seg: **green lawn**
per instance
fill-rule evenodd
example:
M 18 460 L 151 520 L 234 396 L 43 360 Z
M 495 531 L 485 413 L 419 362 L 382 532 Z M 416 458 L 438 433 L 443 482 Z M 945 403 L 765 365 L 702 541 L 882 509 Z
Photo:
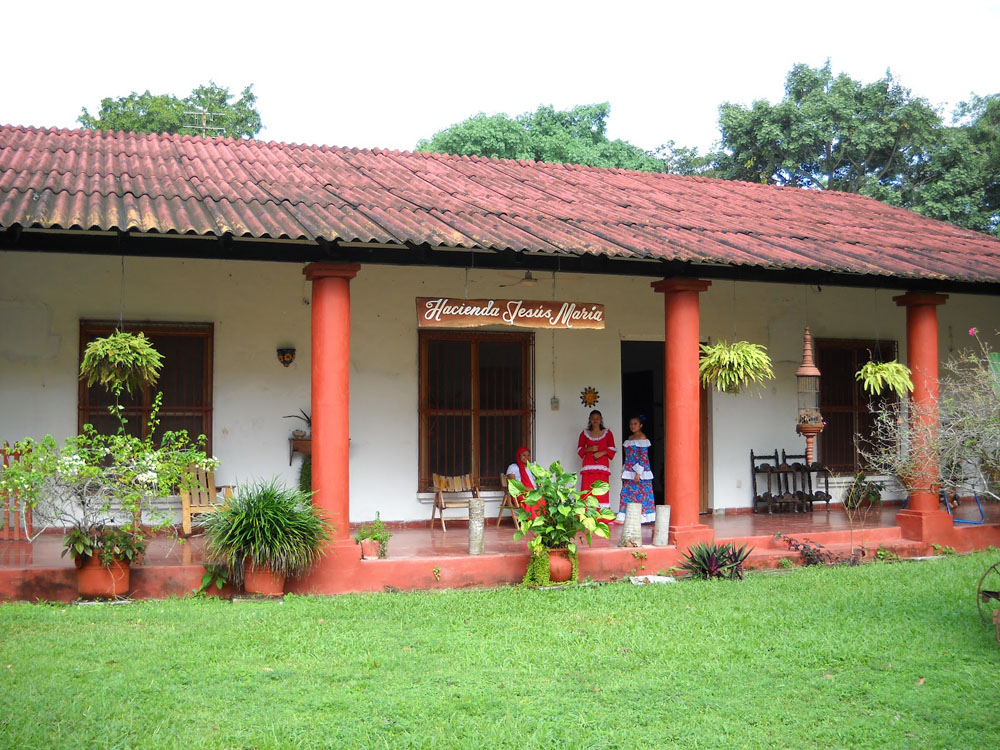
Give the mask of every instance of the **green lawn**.
M 1000 746 L 1000 654 L 991 629 L 980 621 L 974 601 L 979 576 L 999 555 L 984 553 L 924 562 L 797 570 L 782 575 L 752 574 L 743 583 L 686 581 L 671 586 L 641 587 L 619 584 L 547 591 L 518 589 L 344 596 L 324 599 L 289 597 L 282 603 L 175 600 L 118 606 L 0 605 L 0 746 L 14 748 L 284 748 L 289 747 L 468 748 L 839 747 L 987 748 Z

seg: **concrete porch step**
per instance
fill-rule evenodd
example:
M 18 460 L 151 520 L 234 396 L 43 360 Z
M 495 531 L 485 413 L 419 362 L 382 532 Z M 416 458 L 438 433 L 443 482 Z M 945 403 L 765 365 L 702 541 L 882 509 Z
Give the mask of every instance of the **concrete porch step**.
M 735 541 L 740 544 L 747 543 L 759 550 L 775 549 L 780 550 L 787 550 L 787 544 L 783 541 L 783 537 L 791 537 L 801 542 L 807 539 L 825 546 L 851 543 L 851 532 L 847 530 L 833 530 L 831 531 L 811 531 L 784 533 L 782 539 L 776 538 L 775 534 L 746 536 L 731 539 L 717 537 L 718 541 Z M 867 547 L 893 542 L 902 539 L 901 529 L 897 526 L 869 528 L 862 530 L 855 530 L 853 536 L 855 547 L 863 543 Z
M 905 539 L 898 535 L 894 538 L 874 540 L 866 534 L 864 545 L 866 552 L 865 561 L 875 560 L 878 548 L 885 548 L 901 558 L 919 557 L 925 554 L 925 547 L 921 542 Z M 761 547 L 754 549 L 747 561 L 747 566 L 754 569 L 780 568 L 782 558 L 790 559 L 796 566 L 803 565 L 803 558 L 800 552 L 786 548 Z M 809 538 L 823 546 L 821 552 L 828 552 L 840 558 L 848 558 L 852 550 L 861 547 L 860 540 L 856 535 L 854 543 L 837 541 L 828 543 L 818 539 Z

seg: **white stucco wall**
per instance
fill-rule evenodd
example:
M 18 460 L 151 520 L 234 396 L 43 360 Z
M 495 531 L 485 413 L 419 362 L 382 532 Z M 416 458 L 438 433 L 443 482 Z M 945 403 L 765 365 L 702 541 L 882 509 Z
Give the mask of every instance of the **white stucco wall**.
M 215 323 L 213 450 L 222 462 L 216 478 L 224 484 L 273 475 L 296 482 L 299 458 L 289 468 L 287 436 L 299 423 L 281 416 L 309 408 L 310 288 L 297 264 L 128 258 L 125 262 L 124 315 L 127 319 Z M 869 290 L 718 281 L 701 297 L 701 340 L 741 338 L 768 345 L 778 375 L 761 396 L 710 394 L 710 502 L 715 510 L 750 506 L 748 450 L 782 448 L 799 453 L 805 444 L 794 432 L 796 409 L 794 374 L 801 358 L 802 328 L 808 322 L 816 338 L 877 338 L 897 341 L 905 362 L 905 311 L 890 299 L 903 290 Z M 466 292 L 466 271 L 366 265 L 352 282 L 351 520 L 369 520 L 378 510 L 386 520 L 429 519 L 429 506 L 417 496 L 417 344 L 415 296 L 463 296 Z M 0 442 L 49 433 L 61 438 L 76 430 L 78 322 L 81 318 L 117 319 L 121 286 L 121 258 L 2 252 L 0 256 Z M 621 340 L 663 341 L 663 297 L 650 289 L 650 278 L 558 274 L 556 299 L 604 303 L 607 323 L 603 331 L 538 331 L 535 338 L 536 458 L 545 464 L 557 458 L 576 469 L 576 441 L 589 410 L 580 403 L 579 392 L 587 385 L 600 390 L 599 408 L 621 444 Z M 942 357 L 966 346 L 971 325 L 988 332 L 1000 327 L 996 298 L 954 294 L 939 312 Z M 474 269 L 467 274 L 469 298 L 553 298 L 551 274 L 540 274 L 537 287 L 500 288 L 518 278 L 514 273 Z M 287 370 L 276 361 L 275 348 L 295 345 L 298 357 Z M 616 505 L 620 482 L 615 480 L 611 491 Z M 611 464 L 613 478 L 620 472 L 620 459 Z M 552 396 L 559 398 L 559 410 L 549 408 Z

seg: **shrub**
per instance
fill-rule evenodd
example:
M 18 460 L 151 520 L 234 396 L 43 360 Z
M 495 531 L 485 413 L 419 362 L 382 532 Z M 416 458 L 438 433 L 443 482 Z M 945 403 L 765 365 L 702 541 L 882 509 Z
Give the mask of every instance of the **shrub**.
M 210 559 L 226 564 L 229 580 L 238 585 L 242 584 L 245 563 L 251 560 L 255 566 L 266 566 L 276 573 L 291 577 L 298 577 L 323 555 L 323 544 L 329 537 L 329 526 L 311 505 L 310 494 L 285 487 L 275 478 L 239 486 L 227 504 L 206 518 L 204 532 L 208 540 L 206 550 Z
M 744 576 L 744 565 L 745 561 L 754 548 L 745 545 L 737 546 L 731 543 L 720 544 L 712 541 L 707 543 L 700 543 L 693 545 L 686 554 L 680 566 L 682 570 L 688 571 L 692 577 L 706 579 L 721 579 L 742 580 Z

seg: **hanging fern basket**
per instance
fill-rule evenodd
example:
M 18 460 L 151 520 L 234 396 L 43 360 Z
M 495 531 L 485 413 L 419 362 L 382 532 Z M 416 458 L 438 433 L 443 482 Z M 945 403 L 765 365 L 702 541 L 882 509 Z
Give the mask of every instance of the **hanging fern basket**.
M 80 369 L 80 377 L 88 387 L 98 384 L 108 390 L 124 389 L 130 393 L 140 390 L 145 386 L 152 385 L 157 381 L 163 364 L 162 356 L 142 333 L 134 334 L 116 330 L 107 337 L 95 339 L 87 344 Z
M 886 387 L 900 398 L 904 398 L 914 390 L 910 369 L 895 360 L 887 362 L 868 361 L 856 374 L 856 380 L 862 383 L 863 389 L 872 395 L 879 396 Z
M 706 388 L 713 388 L 721 392 L 735 394 L 752 387 L 757 387 L 774 377 L 772 362 L 764 346 L 744 341 L 737 341 L 731 344 L 725 341 L 720 341 L 715 344 L 701 344 L 701 354 L 699 366 L 699 376 L 702 383 Z

